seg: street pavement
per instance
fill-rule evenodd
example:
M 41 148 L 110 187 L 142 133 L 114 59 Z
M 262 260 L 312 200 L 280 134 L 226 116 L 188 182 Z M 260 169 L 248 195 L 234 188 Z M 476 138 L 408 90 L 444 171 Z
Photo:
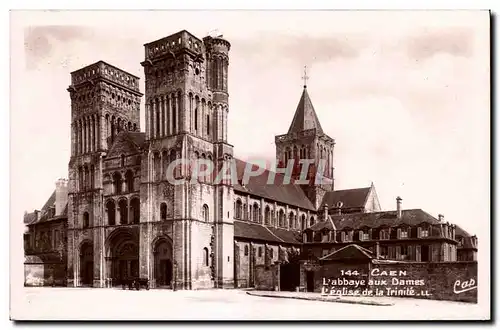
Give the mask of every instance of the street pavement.
M 482 319 L 489 317 L 486 311 L 477 304 L 433 300 L 396 298 L 391 300 L 392 305 L 383 306 L 360 304 L 254 296 L 243 290 L 204 290 L 188 291 L 152 290 L 133 291 L 116 289 L 69 288 L 23 288 L 11 293 L 11 319 L 20 320 L 383 320 L 404 319 L 419 320 Z M 255 294 L 259 291 L 251 291 Z

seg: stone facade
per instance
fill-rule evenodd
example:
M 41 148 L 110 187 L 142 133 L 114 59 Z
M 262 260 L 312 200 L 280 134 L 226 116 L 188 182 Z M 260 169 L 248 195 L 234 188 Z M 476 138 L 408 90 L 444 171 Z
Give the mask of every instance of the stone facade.
M 112 286 L 129 277 L 147 278 L 152 288 L 198 289 L 258 286 L 263 275 L 269 283 L 268 266 L 288 263 L 288 257 L 304 250 L 320 256 L 357 238 L 372 247 L 380 229 L 359 219 L 349 225 L 341 217 L 380 213 L 380 205 L 374 187 L 343 190 L 334 190 L 333 152 L 335 141 L 324 133 L 305 86 L 288 132 L 275 137 L 277 166 L 275 172 L 267 169 L 245 181 L 245 169 L 255 166 L 235 158 L 227 134 L 229 109 L 228 78 L 230 43 L 221 36 L 200 39 L 184 30 L 144 45 L 145 94 L 140 93 L 138 77 L 107 63 L 100 61 L 71 73 L 71 84 L 67 89 L 71 99 L 71 155 L 68 168 L 67 192 L 58 191 L 56 201 L 50 203 L 65 216 L 53 218 L 63 222 L 67 285 L 102 287 Z M 439 238 L 429 253 L 430 260 L 456 260 L 456 242 L 453 235 Z M 43 224 L 29 221 L 31 228 L 25 235 L 26 247 L 41 240 L 36 234 Z M 214 169 L 176 165 L 179 160 L 210 161 Z M 216 175 L 235 165 L 237 182 L 228 179 L 218 180 Z M 396 219 L 386 225 L 391 243 L 393 233 L 400 235 L 400 221 Z M 145 132 L 140 131 L 140 102 L 145 97 Z M 297 161 L 311 161 L 304 183 Z M 290 173 L 284 174 L 290 160 L 296 161 Z M 398 256 L 397 245 L 391 253 Z M 193 171 L 204 171 L 201 177 Z M 323 181 L 315 182 L 321 174 Z

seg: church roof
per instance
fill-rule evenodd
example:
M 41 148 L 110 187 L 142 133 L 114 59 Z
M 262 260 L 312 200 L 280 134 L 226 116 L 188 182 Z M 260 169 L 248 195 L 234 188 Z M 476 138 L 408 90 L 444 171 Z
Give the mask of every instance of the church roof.
M 300 233 L 283 229 L 268 227 L 261 224 L 248 222 L 244 221 L 234 220 L 234 238 L 240 238 L 270 242 L 277 243 L 300 244 Z
M 297 133 L 305 130 L 312 129 L 316 129 L 318 133 L 322 133 L 323 131 L 318 118 L 315 111 L 312 103 L 307 91 L 307 87 L 304 87 L 303 92 L 295 112 L 295 114 L 287 134 L 293 133 Z
M 352 229 L 360 229 L 365 227 L 376 228 L 383 226 L 388 226 L 390 227 L 405 224 L 414 226 L 423 223 L 438 224 L 441 222 L 421 209 L 411 209 L 409 210 L 403 210 L 401 219 L 397 219 L 397 211 L 390 211 L 366 213 L 357 213 L 337 215 L 330 215 L 333 222 L 337 230 Z M 328 229 L 332 229 L 332 223 L 329 221 L 322 221 L 305 230 L 319 231 L 325 228 Z
M 107 155 L 107 159 L 108 158 L 116 157 L 122 155 L 128 155 L 138 153 L 140 149 L 144 146 L 145 140 L 145 133 L 143 132 L 121 131 L 116 137 Z
M 243 185 L 239 184 L 234 184 L 234 190 L 241 193 L 250 194 L 286 204 L 309 210 L 316 210 L 299 185 L 293 184 L 293 179 L 288 183 L 284 182 L 285 175 L 281 173 L 275 173 L 274 181 L 272 184 L 268 184 L 268 180 L 269 176 L 272 171 L 266 169 L 263 173 L 257 176 L 250 177 L 247 183 Z M 247 162 L 235 158 L 238 181 L 241 182 Z M 254 165 L 256 170 L 259 165 Z
M 366 203 L 371 187 L 364 188 L 351 189 L 332 191 L 326 192 L 324 196 L 321 205 L 321 209 L 326 203 L 329 208 L 333 208 L 337 207 L 338 203 L 342 201 L 342 208 L 357 208 L 364 207 Z

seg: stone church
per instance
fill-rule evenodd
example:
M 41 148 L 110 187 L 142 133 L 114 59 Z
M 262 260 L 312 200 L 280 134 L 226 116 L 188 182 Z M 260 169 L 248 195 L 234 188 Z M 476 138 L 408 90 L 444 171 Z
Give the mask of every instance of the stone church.
M 334 190 L 333 155 L 335 141 L 323 131 L 305 85 L 287 134 L 275 136 L 277 173 L 268 170 L 244 183 L 242 179 L 247 163 L 235 158 L 227 132 L 229 111 L 228 78 L 230 43 L 221 36 L 198 38 L 185 30 L 145 45 L 145 57 L 142 64 L 145 74 L 145 95 L 141 94 L 139 78 L 101 60 L 71 73 L 71 84 L 68 89 L 71 100 L 71 157 L 69 161 L 69 174 L 64 201 L 54 200 L 61 211 L 54 215 L 53 219 L 67 218 L 64 237 L 67 251 L 66 262 L 67 286 L 107 287 L 124 277 L 137 276 L 148 278 L 152 287 L 173 287 L 181 289 L 250 287 L 255 284 L 254 266 L 283 261 L 299 253 L 310 232 L 307 228 L 322 228 L 337 215 L 380 212 L 380 206 L 374 186 L 348 190 Z M 216 181 L 212 174 L 174 185 L 167 177 L 166 167 L 177 159 L 209 159 L 218 171 L 231 163 L 236 164 L 238 182 Z M 290 159 L 313 159 L 313 165 L 322 161 L 326 166 L 322 171 L 324 179 L 321 183 L 287 184 L 282 170 Z M 42 218 L 47 225 L 52 218 L 43 210 L 27 222 L 31 233 Z M 177 178 L 190 178 L 191 172 L 187 167 L 177 167 L 173 174 Z M 140 128 L 140 105 L 143 95 L 145 99 L 145 131 Z M 36 245 L 37 235 L 27 238 L 28 246 Z M 266 182 L 270 173 L 276 177 L 273 185 Z M 291 180 L 299 179 L 295 170 Z

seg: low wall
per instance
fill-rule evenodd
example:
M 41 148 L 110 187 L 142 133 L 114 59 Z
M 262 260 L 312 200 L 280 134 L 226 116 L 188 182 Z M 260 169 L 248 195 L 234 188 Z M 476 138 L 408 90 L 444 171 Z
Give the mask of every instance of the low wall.
M 24 264 L 25 281 L 24 284 L 26 286 L 66 286 L 66 268 L 64 264 L 48 264 L 38 263 L 36 264 Z
M 270 266 L 258 265 L 255 268 L 255 287 L 257 290 L 274 291 L 279 285 L 278 281 L 279 277 L 279 267 L 275 265 Z
M 314 272 L 314 292 L 326 292 L 330 294 L 357 295 L 403 297 L 470 302 L 477 303 L 477 262 L 437 262 L 427 263 L 393 262 L 389 263 L 381 261 L 373 260 L 362 263 L 344 262 L 326 262 Z
M 411 287 L 415 292 L 414 297 L 441 300 L 448 300 L 470 302 L 477 303 L 477 262 L 434 262 L 432 263 L 406 263 L 384 264 L 371 264 L 370 280 L 384 280 L 388 283 L 385 286 L 386 293 L 392 293 L 399 294 L 393 290 L 404 290 L 408 291 Z M 412 281 L 418 281 L 418 283 L 412 283 Z M 377 287 L 372 284 L 371 288 Z

